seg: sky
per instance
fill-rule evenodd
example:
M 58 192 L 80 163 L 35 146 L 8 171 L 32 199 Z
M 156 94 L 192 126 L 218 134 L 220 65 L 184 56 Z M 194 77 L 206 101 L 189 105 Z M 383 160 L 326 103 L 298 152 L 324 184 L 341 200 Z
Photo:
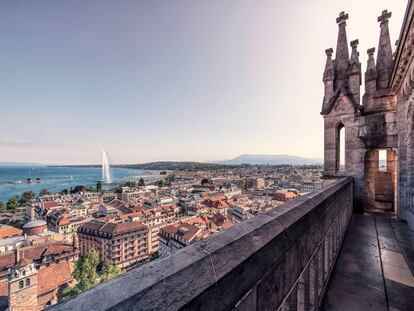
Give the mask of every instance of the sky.
M 322 76 L 326 59 L 325 48 L 336 48 L 337 30 L 336 18 L 341 10 L 349 13 L 347 32 L 349 41 L 359 39 L 360 60 L 365 72 L 367 49 L 378 45 L 379 25 L 377 18 L 384 8 L 393 13 L 389 24 L 392 43 L 398 40 L 407 0 L 259 0 L 211 0 L 207 1 L 177 0 L 165 1 L 109 0 L 36 1 L 0 0 L 0 161 L 29 162 L 64 164 L 91 164 L 100 162 L 102 149 L 107 149 L 112 163 L 138 163 L 163 160 L 211 161 L 229 159 L 242 154 L 286 154 L 323 158 L 323 119 L 320 113 L 323 95 Z

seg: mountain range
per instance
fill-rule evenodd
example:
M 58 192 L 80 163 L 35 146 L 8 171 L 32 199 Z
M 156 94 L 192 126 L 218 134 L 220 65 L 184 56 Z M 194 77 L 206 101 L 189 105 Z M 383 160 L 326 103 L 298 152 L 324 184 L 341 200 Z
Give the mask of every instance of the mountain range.
M 153 169 L 171 169 L 171 167 L 178 169 L 182 167 L 195 167 L 212 168 L 218 165 L 238 165 L 242 164 L 257 165 L 319 165 L 323 164 L 323 160 L 318 158 L 309 158 L 297 156 L 287 155 L 249 154 L 243 154 L 232 159 L 220 161 L 216 161 L 208 163 L 167 161 L 161 162 L 154 162 L 139 164 L 113 164 L 110 166 L 117 167 L 144 168 L 147 169 L 154 167 Z M 0 167 L 21 166 L 60 166 L 62 165 L 35 163 L 11 162 L 0 162 Z M 64 166 L 87 167 L 100 167 L 99 163 L 94 165 L 63 165 Z
M 298 156 L 286 155 L 282 154 L 282 155 L 255 154 L 254 154 L 244 154 L 229 160 L 220 161 L 214 162 L 221 164 L 250 164 L 255 165 L 253 164 L 262 165 L 284 165 L 282 164 L 291 165 L 316 165 L 323 164 L 323 159 L 317 158 L 307 158 Z

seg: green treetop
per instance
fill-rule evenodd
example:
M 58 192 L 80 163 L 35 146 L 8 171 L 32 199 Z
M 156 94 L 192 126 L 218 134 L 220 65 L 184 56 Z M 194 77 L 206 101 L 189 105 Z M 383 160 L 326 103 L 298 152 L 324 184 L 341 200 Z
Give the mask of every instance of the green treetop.
M 8 210 L 15 210 L 18 206 L 19 202 L 19 198 L 16 196 L 14 196 L 10 198 L 7 203 L 6 206 Z
M 138 186 L 145 186 L 145 182 L 143 178 L 141 177 L 138 182 Z
M 35 199 L 36 195 L 35 192 L 31 191 L 24 191 L 19 200 L 19 205 L 23 206 L 28 202 L 31 200 Z
M 76 286 L 79 291 L 84 291 L 90 288 L 96 284 L 98 279 L 98 275 L 96 271 L 97 267 L 99 263 L 99 255 L 96 250 L 92 249 L 92 250 L 88 251 L 86 255 L 82 257 L 77 261 L 75 270 L 73 274 L 74 277 L 78 282 Z
M 48 195 L 50 195 L 50 191 L 49 193 L 48 189 L 45 188 L 41 190 L 39 194 L 39 196 Z
M 122 274 L 123 272 L 123 270 L 117 266 L 114 265 L 109 262 L 105 262 L 103 269 L 103 280 L 109 280 L 118 275 Z

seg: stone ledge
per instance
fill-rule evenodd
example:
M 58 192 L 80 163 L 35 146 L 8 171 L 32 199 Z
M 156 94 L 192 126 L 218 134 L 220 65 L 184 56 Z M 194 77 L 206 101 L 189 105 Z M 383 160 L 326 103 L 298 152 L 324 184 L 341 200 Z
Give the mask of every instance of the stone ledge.
M 265 276 L 284 260 L 288 251 L 298 244 L 296 243 L 321 216 L 333 218 L 328 212 L 331 205 L 335 203 L 337 193 L 351 184 L 351 178 L 343 178 L 318 191 L 289 202 L 279 208 L 251 219 L 229 229 L 183 249 L 171 256 L 157 260 L 130 271 L 108 282 L 101 284 L 90 290 L 60 304 L 51 307 L 47 310 L 154 310 L 230 310 Z M 295 267 L 300 270 L 304 263 L 298 261 Z M 303 255 L 303 262 L 308 254 Z

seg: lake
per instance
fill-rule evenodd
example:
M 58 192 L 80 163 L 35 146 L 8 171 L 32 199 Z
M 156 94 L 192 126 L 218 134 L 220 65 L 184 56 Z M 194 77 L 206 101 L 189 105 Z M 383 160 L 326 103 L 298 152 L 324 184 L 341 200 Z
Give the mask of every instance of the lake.
M 37 166 L 32 167 L 28 166 L 0 166 L 0 202 L 5 202 L 11 197 L 15 195 L 20 195 L 25 191 L 33 191 L 38 194 L 40 190 L 46 188 L 51 192 L 58 192 L 64 189 L 69 189 L 78 185 L 82 185 L 95 188 L 97 181 L 102 180 L 102 169 L 98 167 L 59 167 Z M 142 177 L 147 182 L 156 181 L 159 177 L 159 171 L 144 170 L 120 168 L 111 168 L 112 179 L 114 183 L 122 181 L 137 181 Z M 26 182 L 28 178 L 32 179 L 31 183 Z M 5 183 L 3 182 L 13 182 L 13 184 Z M 38 182 L 35 180 L 39 178 Z

